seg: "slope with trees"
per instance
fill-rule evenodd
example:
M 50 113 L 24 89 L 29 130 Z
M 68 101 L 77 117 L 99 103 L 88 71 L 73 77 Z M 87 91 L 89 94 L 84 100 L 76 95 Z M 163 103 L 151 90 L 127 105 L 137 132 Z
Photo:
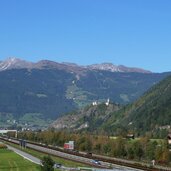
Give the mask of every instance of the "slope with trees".
M 158 84 L 154 86 L 149 90 L 140 98 L 131 104 L 126 105 L 124 106 L 120 106 L 115 104 L 111 104 L 107 106 L 103 103 L 99 105 L 95 106 L 89 106 L 72 114 L 69 114 L 62 118 L 56 121 L 52 126 L 56 128 L 56 126 L 60 122 L 68 128 L 72 130 L 87 131 L 99 133 L 104 133 L 110 135 L 120 135 L 125 136 L 130 133 L 138 136 L 143 135 L 147 133 L 151 134 L 151 136 L 156 137 L 163 137 L 161 138 L 167 137 L 167 133 L 171 130 L 171 121 L 170 123 L 171 117 L 171 75 Z M 79 126 L 84 123 L 87 123 L 87 127 L 81 127 Z M 72 119 L 73 115 L 76 120 Z M 69 117 L 71 118 L 68 121 L 67 118 Z M 69 126 L 72 122 L 72 127 Z

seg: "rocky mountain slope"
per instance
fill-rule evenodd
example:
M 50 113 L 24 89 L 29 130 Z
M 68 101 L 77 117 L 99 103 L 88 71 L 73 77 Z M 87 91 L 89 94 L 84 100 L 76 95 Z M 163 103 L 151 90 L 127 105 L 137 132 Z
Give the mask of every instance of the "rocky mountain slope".
M 75 130 L 79 130 L 86 129 L 90 131 L 95 131 L 96 129 L 97 128 L 110 118 L 111 114 L 112 113 L 119 110 L 122 107 L 118 105 L 110 103 L 102 103 L 100 104 L 94 103 L 91 105 L 87 106 L 84 108 L 74 112 L 68 114 L 58 119 L 54 122 L 52 123 L 50 127 L 52 127 L 56 129 L 69 129 L 73 131 Z
M 87 68 L 97 70 L 101 70 L 115 72 L 129 72 L 144 73 L 151 73 L 151 71 L 143 70 L 145 69 L 131 67 L 127 67 L 123 65 L 120 65 L 116 66 L 118 65 L 114 65 L 111 63 L 103 63 L 101 64 L 95 64 L 87 66 Z
M 29 62 L 16 58 L 9 58 L 5 60 L 0 62 L 0 71 L 9 70 L 9 69 L 13 69 L 16 68 L 14 69 L 25 68 L 31 68 L 33 64 L 34 63 Z
M 12 57 L 10 57 L 5 60 L 0 62 L 0 71 L 11 69 L 19 69 L 23 68 L 32 69 L 40 69 L 49 68 L 64 69 L 67 71 L 71 71 L 75 72 L 79 71 L 96 70 L 100 70 L 114 72 L 127 72 L 146 73 L 151 73 L 151 71 L 148 71 L 140 68 L 128 67 L 122 65 L 116 66 L 118 65 L 113 65 L 112 63 L 108 63 L 96 64 L 85 66 L 80 66 L 76 64 L 72 63 L 59 63 L 52 61 L 46 60 L 42 60 L 35 63 L 22 60 L 18 58 Z

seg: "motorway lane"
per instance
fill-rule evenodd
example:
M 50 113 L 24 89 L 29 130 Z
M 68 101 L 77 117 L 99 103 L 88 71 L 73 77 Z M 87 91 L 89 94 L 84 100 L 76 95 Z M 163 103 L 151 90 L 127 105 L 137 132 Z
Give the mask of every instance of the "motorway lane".
M 55 155 L 59 157 L 65 158 L 66 159 L 73 160 L 79 162 L 88 163 L 86 164 L 92 165 L 92 160 L 92 159 L 85 158 L 83 157 L 77 156 L 70 154 L 65 153 L 50 149 L 48 149 L 44 147 L 39 146 L 27 143 L 27 146 L 34 149 L 39 150 L 43 152 L 44 152 Z M 95 165 L 95 164 L 92 166 L 97 167 L 99 167 L 99 171 L 100 170 L 100 166 L 104 170 L 112 166 L 113 168 L 113 170 L 126 171 L 141 171 L 143 170 L 132 168 L 127 167 L 123 166 L 120 166 L 115 164 L 111 164 L 106 162 L 100 161 L 101 165 Z
M 47 153 L 60 157 L 67 159 L 72 160 L 79 162 L 87 163 L 88 164 L 92 164 L 92 159 L 90 159 L 82 157 L 69 154 L 54 150 L 39 146 L 27 143 L 27 147 L 29 147 L 33 149 L 41 151 Z M 103 165 L 99 167 L 104 167 Z
M 36 146 L 32 144 L 26 143 L 28 144 L 26 145 L 31 147 L 29 148 L 38 149 L 41 151 L 48 153 L 51 151 L 53 153 L 49 153 L 52 154 L 54 153 L 54 155 L 68 159 L 73 159 L 73 160 L 82 162 L 86 163 L 86 158 L 81 157 L 77 156 L 64 153 L 54 150 L 49 149 L 42 147 L 40 149 L 40 146 Z M 114 165 L 112 164 L 112 167 L 117 168 L 123 168 L 123 170 L 127 170 L 131 171 L 140 170 L 138 169 L 132 168 L 128 168 L 124 166 L 116 165 Z M 159 170 L 170 171 L 171 171 L 171 168 L 169 167 L 167 167 L 156 165 L 154 166 L 154 170 L 155 168 Z M 8 139 L 7 140 L 7 141 L 16 142 L 14 143 L 19 143 L 19 141 L 18 140 Z M 110 163 L 100 162 L 103 164 L 101 165 L 107 166 L 111 165 Z M 122 161 L 123 161 L 124 164 L 125 162 L 125 160 L 123 159 L 119 159 L 115 158 L 115 160 Z M 91 159 L 87 159 L 87 165 L 88 163 L 89 165 L 92 160 Z M 127 161 L 127 163 L 133 163 L 136 161 Z M 99 156 L 100 155 L 96 155 L 92 154 L 95 156 Z M 5 140 L 4 137 L 3 139 Z M 108 158 L 107 156 L 106 158 Z M 141 165 L 141 162 L 140 163 Z
M 41 160 L 29 154 L 22 151 L 11 146 L 7 145 L 8 149 L 12 150 L 13 151 L 21 156 L 26 159 L 31 161 L 32 162 L 36 164 L 41 165 Z
M 37 150 L 50 154 L 60 157 L 71 160 L 78 162 L 80 162 L 96 167 L 100 167 L 104 169 L 105 168 L 109 168 L 111 166 L 115 169 L 121 170 L 134 171 L 143 171 L 138 169 L 132 168 L 131 168 L 123 166 L 113 164 L 101 161 L 100 160 L 101 165 L 97 165 L 92 163 L 92 159 L 85 158 L 83 157 L 70 154 L 65 153 L 58 151 L 54 150 L 39 146 L 33 144 L 27 143 L 27 147 L 29 147 L 33 149 Z M 18 140 L 14 140 L 10 139 L 8 140 L 12 142 L 18 143 Z
M 94 164 L 92 163 L 92 159 L 90 159 L 74 155 L 65 153 L 58 151 L 39 146 L 33 144 L 27 143 L 27 147 L 40 151 L 50 154 L 63 158 L 71 160 L 78 162 L 80 162 L 96 167 L 106 169 L 104 168 L 108 168 L 112 166 L 113 169 L 119 170 L 134 171 L 141 171 L 143 170 L 127 167 L 109 163 L 101 161 L 100 160 L 101 165 Z M 18 140 L 8 139 L 8 141 L 14 142 L 18 144 L 19 142 Z

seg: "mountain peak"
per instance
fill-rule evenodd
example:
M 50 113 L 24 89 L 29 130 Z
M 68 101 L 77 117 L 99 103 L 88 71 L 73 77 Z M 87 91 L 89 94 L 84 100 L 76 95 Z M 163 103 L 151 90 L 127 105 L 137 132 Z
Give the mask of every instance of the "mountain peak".
M 113 72 L 130 72 L 147 73 L 151 73 L 151 71 L 146 70 L 139 68 L 132 67 L 128 67 L 123 65 L 115 65 L 111 63 L 94 64 L 86 66 L 81 66 L 74 63 L 70 63 L 66 62 L 60 63 L 53 61 L 47 60 L 43 60 L 36 62 L 38 63 L 29 62 L 18 58 L 12 57 L 10 57 L 3 61 L 0 61 L 0 71 L 6 70 L 9 69 L 19 69 L 23 68 L 32 69 L 34 68 L 39 69 L 51 69 L 49 68 L 65 70 L 71 72 L 75 72 L 79 73 L 83 71 L 90 70 L 101 70 Z
M 18 69 L 23 68 L 27 68 L 31 67 L 32 63 L 30 62 L 28 62 L 24 60 L 22 60 L 18 58 L 12 57 L 10 57 L 5 60 L 0 62 L 0 71 L 3 71 L 4 70 L 17 68 Z
M 97 70 L 102 70 L 114 72 L 131 72 L 146 73 L 151 73 L 151 71 L 146 70 L 139 68 L 131 67 L 127 67 L 123 65 L 118 65 L 118 66 L 111 63 L 104 63 L 100 64 L 95 64 L 86 66 L 90 69 Z

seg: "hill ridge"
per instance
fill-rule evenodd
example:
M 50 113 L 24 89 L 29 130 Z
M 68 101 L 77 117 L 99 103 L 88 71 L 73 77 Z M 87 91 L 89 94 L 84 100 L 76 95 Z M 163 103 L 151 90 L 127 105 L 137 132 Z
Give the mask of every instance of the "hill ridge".
M 127 67 L 123 65 L 115 65 L 111 63 L 107 63 L 95 64 L 85 66 L 81 66 L 74 63 L 64 62 L 61 63 L 49 60 L 41 60 L 37 62 L 28 62 L 28 61 L 13 57 L 10 57 L 5 60 L 0 62 L 0 71 L 2 71 L 12 69 L 25 69 L 23 68 L 30 69 L 39 69 L 52 68 L 63 69 L 75 72 L 79 71 L 96 70 L 100 70 L 114 72 L 128 72 L 147 73 L 151 73 L 153 72 L 144 69 L 133 67 Z

